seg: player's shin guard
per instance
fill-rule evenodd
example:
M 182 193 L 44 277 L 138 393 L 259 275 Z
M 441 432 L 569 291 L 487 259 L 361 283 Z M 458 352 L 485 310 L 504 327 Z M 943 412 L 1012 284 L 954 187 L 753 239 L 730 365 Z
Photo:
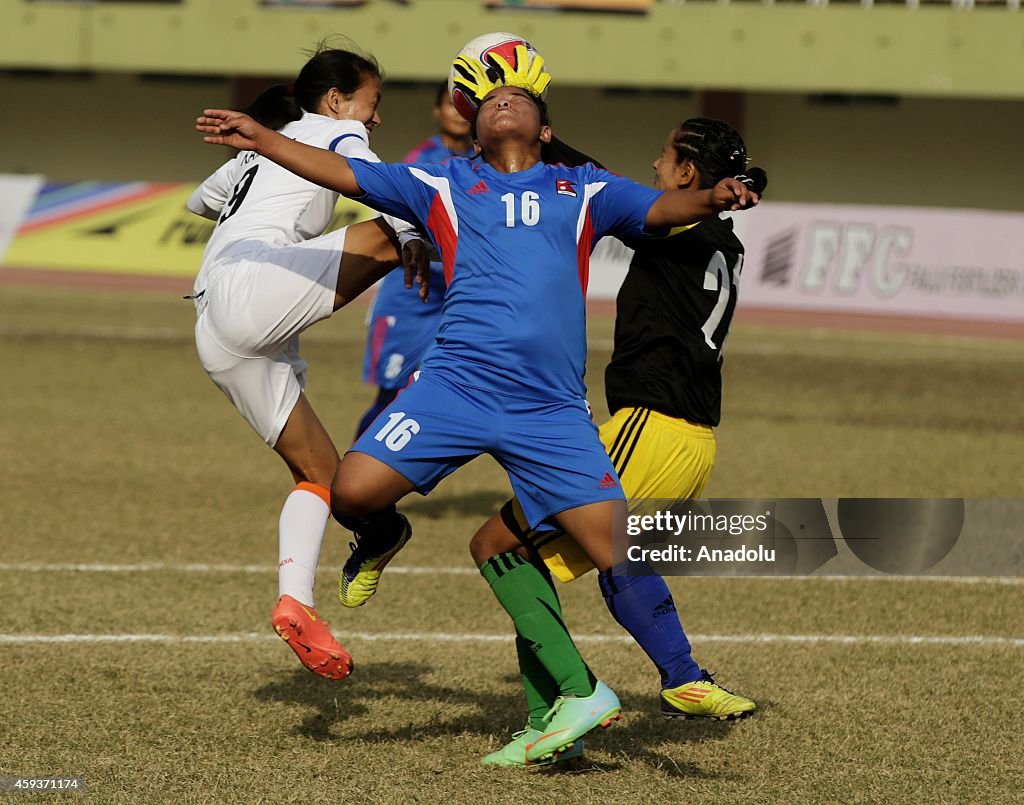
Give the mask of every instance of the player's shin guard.
M 311 607 L 315 604 L 313 594 L 317 566 L 326 525 L 330 515 L 330 491 L 324 486 L 303 481 L 297 485 L 288 496 L 282 508 L 279 524 L 279 595 L 289 595 L 297 601 Z
M 560 693 L 559 687 L 532 650 L 530 642 L 517 633 L 516 638 L 517 657 L 529 716 L 528 728 L 542 732 L 546 724 L 545 717 L 554 704 Z
M 549 580 L 531 563 L 514 553 L 506 552 L 487 560 L 480 569 L 499 602 L 513 620 L 517 633 L 557 685 L 560 694 L 571 696 L 588 696 L 593 693 L 596 681 L 576 648 L 562 619 L 559 601 Z
M 637 573 L 637 563 L 624 563 L 599 574 L 599 584 L 606 604 L 613 617 L 636 641 L 656 665 L 661 675 L 663 688 L 672 688 L 702 677 L 702 672 L 690 654 L 690 645 L 679 620 L 671 593 L 662 577 L 656 574 L 646 575 L 625 575 L 628 566 L 632 573 Z

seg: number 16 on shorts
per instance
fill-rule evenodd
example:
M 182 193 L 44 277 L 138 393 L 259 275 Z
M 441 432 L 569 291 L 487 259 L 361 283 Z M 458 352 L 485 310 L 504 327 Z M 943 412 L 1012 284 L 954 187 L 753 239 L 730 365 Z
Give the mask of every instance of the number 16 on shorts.
M 420 430 L 420 424 L 414 419 L 406 417 L 405 412 L 395 412 L 388 414 L 387 421 L 375 434 L 374 439 L 379 442 L 383 442 L 388 449 L 395 452 L 401 451 Z

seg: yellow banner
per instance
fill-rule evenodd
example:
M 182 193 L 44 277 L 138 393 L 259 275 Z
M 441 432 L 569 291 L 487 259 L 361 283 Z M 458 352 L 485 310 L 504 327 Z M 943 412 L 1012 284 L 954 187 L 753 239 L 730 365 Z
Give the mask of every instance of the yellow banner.
M 141 183 L 95 186 L 90 182 L 48 190 L 41 195 L 8 249 L 3 262 L 11 267 L 179 276 L 193 276 L 198 270 L 204 248 L 214 228 L 214 223 L 187 211 L 185 204 L 194 187 L 190 185 Z M 358 203 L 342 198 L 339 202 L 330 229 L 337 229 L 368 218 L 374 213 Z

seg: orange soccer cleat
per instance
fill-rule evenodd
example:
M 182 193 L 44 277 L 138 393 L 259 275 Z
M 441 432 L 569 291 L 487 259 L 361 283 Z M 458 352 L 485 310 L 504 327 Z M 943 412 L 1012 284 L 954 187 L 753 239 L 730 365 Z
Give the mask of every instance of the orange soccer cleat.
M 353 659 L 328 630 L 328 623 L 320 618 L 313 608 L 307 607 L 289 595 L 282 595 L 277 602 L 272 617 L 272 624 L 276 632 L 292 649 L 306 668 L 316 674 L 329 679 L 340 680 L 346 678 L 353 670 Z

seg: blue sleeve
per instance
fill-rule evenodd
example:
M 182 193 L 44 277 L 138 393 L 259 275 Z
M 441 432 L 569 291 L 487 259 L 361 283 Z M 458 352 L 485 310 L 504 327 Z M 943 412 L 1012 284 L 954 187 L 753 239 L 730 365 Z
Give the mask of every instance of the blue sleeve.
M 411 174 L 409 165 L 349 159 L 349 164 L 364 195 L 354 199 L 378 211 L 389 214 L 406 221 L 424 226 L 429 211 L 433 193 L 431 188 Z M 420 170 L 425 166 L 419 165 Z
M 603 187 L 591 199 L 591 215 L 594 223 L 595 235 L 599 237 L 607 234 L 619 237 L 641 237 L 650 233 L 645 229 L 645 222 L 649 209 L 661 194 L 661 191 L 642 186 L 632 180 L 600 169 L 590 168 L 590 174 L 586 180 L 587 184 L 604 183 Z

